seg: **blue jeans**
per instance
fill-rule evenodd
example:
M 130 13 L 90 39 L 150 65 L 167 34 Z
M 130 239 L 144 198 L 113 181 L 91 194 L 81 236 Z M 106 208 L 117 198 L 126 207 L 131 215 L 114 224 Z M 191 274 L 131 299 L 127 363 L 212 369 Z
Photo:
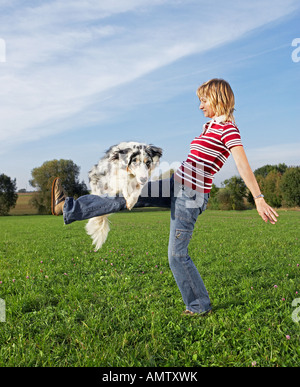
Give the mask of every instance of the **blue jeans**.
M 209 196 L 209 194 L 202 194 L 195 191 L 188 187 L 178 184 L 173 178 L 158 181 L 150 182 L 144 187 L 137 203 L 134 207 L 164 207 L 171 208 L 171 215 L 168 254 L 169 264 L 187 309 L 195 313 L 204 313 L 211 309 L 210 299 L 202 279 L 197 269 L 188 253 L 188 246 L 191 239 L 195 224 L 198 217 L 206 208 Z M 126 202 L 123 196 L 119 196 L 115 197 L 91 195 L 86 195 L 75 200 L 71 198 L 66 199 L 63 213 L 65 225 L 77 220 L 82 220 L 117 212 L 126 209 Z

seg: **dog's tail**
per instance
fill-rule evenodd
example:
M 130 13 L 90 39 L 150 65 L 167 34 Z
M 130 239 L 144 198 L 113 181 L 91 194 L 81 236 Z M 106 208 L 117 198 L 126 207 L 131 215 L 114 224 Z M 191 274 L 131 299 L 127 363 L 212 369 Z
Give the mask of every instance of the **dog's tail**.
M 105 242 L 107 238 L 108 234 L 110 230 L 109 224 L 108 215 L 103 215 L 105 216 L 96 217 L 89 219 L 89 220 L 85 227 L 88 234 L 92 237 L 94 246 L 95 245 L 95 250 L 99 250 Z

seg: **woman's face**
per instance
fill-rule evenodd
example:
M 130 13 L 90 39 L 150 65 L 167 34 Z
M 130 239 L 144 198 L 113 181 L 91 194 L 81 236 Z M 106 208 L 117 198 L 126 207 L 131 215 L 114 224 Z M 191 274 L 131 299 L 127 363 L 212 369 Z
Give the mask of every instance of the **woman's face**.
M 200 105 L 199 109 L 203 111 L 204 116 L 210 118 L 214 118 L 216 114 L 215 113 L 215 112 L 211 106 L 207 98 L 203 97 L 201 97 L 200 100 Z

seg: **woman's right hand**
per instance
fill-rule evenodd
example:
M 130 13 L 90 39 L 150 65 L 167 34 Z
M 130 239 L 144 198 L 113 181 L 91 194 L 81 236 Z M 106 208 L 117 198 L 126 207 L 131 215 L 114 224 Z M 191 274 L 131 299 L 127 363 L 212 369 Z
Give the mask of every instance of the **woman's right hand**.
M 271 224 L 275 224 L 277 221 L 276 217 L 278 217 L 279 216 L 275 210 L 265 202 L 264 198 L 259 198 L 255 200 L 256 207 L 258 212 L 261 217 L 266 223 L 267 223 L 269 220 Z

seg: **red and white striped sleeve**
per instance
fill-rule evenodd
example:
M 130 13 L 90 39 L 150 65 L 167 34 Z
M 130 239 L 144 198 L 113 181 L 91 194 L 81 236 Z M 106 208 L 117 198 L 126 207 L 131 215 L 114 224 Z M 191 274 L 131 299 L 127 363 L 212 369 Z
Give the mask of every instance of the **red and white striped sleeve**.
M 240 133 L 238 129 L 234 124 L 230 123 L 228 123 L 228 124 L 224 126 L 223 132 L 221 138 L 221 140 L 224 144 L 229 150 L 235 146 L 243 146 L 241 139 Z

